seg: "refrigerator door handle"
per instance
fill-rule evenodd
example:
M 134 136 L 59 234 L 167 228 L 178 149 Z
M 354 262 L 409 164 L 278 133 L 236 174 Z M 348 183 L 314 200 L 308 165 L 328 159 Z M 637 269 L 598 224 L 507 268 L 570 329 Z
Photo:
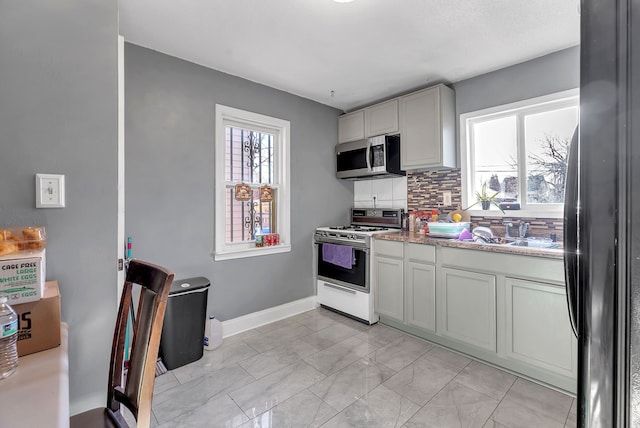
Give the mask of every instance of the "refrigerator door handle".
M 565 192 L 564 217 L 564 252 L 565 276 L 569 317 L 574 334 L 578 337 L 579 331 L 579 302 L 578 275 L 579 257 L 578 253 L 579 239 L 579 181 L 578 177 L 579 173 L 579 128 L 576 128 L 570 145 Z

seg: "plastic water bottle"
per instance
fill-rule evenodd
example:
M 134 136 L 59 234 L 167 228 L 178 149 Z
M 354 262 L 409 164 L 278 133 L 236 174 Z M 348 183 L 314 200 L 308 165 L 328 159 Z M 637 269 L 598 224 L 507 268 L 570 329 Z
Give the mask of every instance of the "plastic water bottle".
M 6 378 L 13 374 L 18 364 L 17 343 L 18 319 L 16 312 L 7 304 L 7 297 L 0 297 L 0 379 Z
M 214 316 L 210 316 L 205 325 L 204 350 L 212 350 L 218 347 L 222 344 L 223 339 L 222 334 L 222 325 L 220 321 L 214 318 Z
M 254 237 L 255 237 L 255 246 L 258 247 L 264 247 L 263 234 L 261 227 L 257 226 L 256 225 Z

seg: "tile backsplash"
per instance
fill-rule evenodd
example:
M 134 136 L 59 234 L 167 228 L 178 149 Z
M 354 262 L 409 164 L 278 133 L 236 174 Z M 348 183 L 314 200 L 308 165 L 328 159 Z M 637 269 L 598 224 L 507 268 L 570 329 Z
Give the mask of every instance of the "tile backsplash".
M 408 210 L 413 211 L 423 211 L 443 206 L 442 193 L 446 191 L 451 191 L 453 207 L 449 209 L 455 209 L 461 202 L 461 173 L 460 169 L 447 169 L 422 172 L 407 173 L 407 200 Z
M 406 181 L 407 185 L 406 198 L 408 211 L 426 211 L 438 207 L 444 215 L 461 205 L 461 170 L 457 168 L 430 171 L 407 173 Z M 563 238 L 563 218 L 542 218 L 513 216 L 495 217 L 471 216 L 472 227 L 484 226 L 489 228 L 498 236 L 504 236 L 505 232 L 504 223 L 521 221 L 529 223 L 528 236 L 543 237 L 549 237 L 553 233 L 559 242 Z M 442 192 L 451 191 L 452 207 L 443 207 L 443 199 Z M 517 234 L 517 226 L 512 231 L 512 235 Z

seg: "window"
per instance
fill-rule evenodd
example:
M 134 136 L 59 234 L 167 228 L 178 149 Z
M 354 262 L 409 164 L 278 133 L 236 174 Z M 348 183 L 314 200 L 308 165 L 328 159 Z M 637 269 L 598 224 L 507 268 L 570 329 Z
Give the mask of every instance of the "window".
M 573 90 L 461 115 L 462 173 L 463 206 L 480 209 L 480 204 L 472 205 L 477 202 L 476 193 L 481 191 L 484 184 L 490 196 L 496 194 L 495 202 L 518 202 L 522 210 L 511 214 L 560 217 L 564 200 L 564 189 L 569 146 L 574 131 L 578 123 L 579 113 L 578 90 Z M 491 215 L 501 214 L 497 207 L 491 206 Z
M 289 220 L 289 147 L 290 123 L 287 121 L 216 104 L 215 179 L 216 207 L 214 260 L 222 260 L 290 251 Z M 257 233 L 270 234 L 279 234 L 279 245 L 256 247 L 255 237 Z

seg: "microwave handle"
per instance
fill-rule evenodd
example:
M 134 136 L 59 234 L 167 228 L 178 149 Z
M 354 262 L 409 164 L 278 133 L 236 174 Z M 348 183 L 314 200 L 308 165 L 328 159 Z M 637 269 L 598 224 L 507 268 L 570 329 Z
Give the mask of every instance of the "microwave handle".
M 370 171 L 372 170 L 371 163 L 371 150 L 372 144 L 371 140 L 368 140 L 367 142 L 366 157 L 366 161 L 368 170 Z

